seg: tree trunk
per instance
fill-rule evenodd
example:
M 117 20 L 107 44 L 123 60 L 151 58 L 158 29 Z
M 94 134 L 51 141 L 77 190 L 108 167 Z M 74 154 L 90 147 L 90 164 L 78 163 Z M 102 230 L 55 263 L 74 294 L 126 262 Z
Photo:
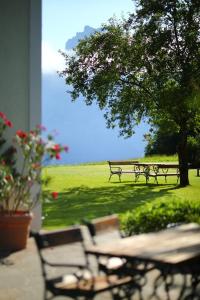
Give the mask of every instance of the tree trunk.
M 187 147 L 187 132 L 185 129 L 181 129 L 179 133 L 179 138 L 178 151 L 178 155 L 180 171 L 180 186 L 183 187 L 189 185 L 189 181 L 188 166 Z

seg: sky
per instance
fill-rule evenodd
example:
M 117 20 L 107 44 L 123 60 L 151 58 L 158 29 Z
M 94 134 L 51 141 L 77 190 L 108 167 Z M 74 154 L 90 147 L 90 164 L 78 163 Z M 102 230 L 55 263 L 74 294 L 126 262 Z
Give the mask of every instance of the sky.
M 65 43 L 68 39 L 73 37 L 78 32 L 82 32 L 86 24 L 94 28 L 98 28 L 101 24 L 106 22 L 110 17 L 115 16 L 119 18 L 123 15 L 125 16 L 134 9 L 134 4 L 132 0 L 42 0 L 42 11 L 43 16 L 42 25 L 42 47 L 43 57 L 42 62 L 43 72 L 50 72 L 62 69 L 63 63 L 62 57 L 58 53 L 58 49 L 64 50 Z
M 114 16 L 118 18 L 122 16 L 126 16 L 134 10 L 134 4 L 132 0 L 43 0 L 42 35 L 42 115 L 43 125 L 52 131 L 58 132 L 57 141 L 68 145 L 70 149 L 69 153 L 64 157 L 61 163 L 78 163 L 92 161 L 100 161 L 104 160 L 137 158 L 143 156 L 145 144 L 143 139 L 144 129 L 144 124 L 136 129 L 136 133 L 131 139 L 125 139 L 119 136 L 119 129 L 107 129 L 105 120 L 103 114 L 95 104 L 91 106 L 86 106 L 83 99 L 74 103 L 71 102 L 69 94 L 66 93 L 67 88 L 63 78 L 58 78 L 57 71 L 64 69 L 64 62 L 62 56 L 58 53 L 58 49 L 65 50 L 65 42 L 75 36 L 77 32 L 83 32 L 85 26 L 87 25 L 94 28 L 98 28 L 110 18 Z
M 120 17 L 123 12 L 126 16 L 128 12 L 133 11 L 134 4 L 132 0 L 43 0 L 43 31 L 42 29 L 43 38 L 42 36 L 43 41 L 47 41 L 51 44 L 56 48 L 63 48 L 65 41 L 75 35 L 76 32 L 83 31 L 84 26 L 88 25 L 95 28 L 99 27 L 102 23 L 106 22 L 108 19 L 114 15 Z

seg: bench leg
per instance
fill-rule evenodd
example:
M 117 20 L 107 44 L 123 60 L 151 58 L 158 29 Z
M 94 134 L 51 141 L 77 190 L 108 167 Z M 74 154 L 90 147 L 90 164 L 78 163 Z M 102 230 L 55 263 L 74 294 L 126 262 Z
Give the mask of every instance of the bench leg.
M 139 174 L 136 174 L 135 172 L 135 184 L 137 182 L 139 178 Z
M 118 174 L 119 178 L 120 183 L 121 181 L 121 174 Z
M 111 177 L 114 175 L 118 175 L 119 176 L 119 180 L 121 183 L 121 174 L 117 174 L 115 173 L 113 174 L 111 173 L 108 181 L 110 182 Z

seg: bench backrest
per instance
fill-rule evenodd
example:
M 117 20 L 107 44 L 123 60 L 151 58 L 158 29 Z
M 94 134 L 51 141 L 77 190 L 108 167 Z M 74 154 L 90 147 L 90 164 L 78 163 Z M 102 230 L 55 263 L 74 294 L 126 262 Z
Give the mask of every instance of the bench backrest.
M 110 166 L 115 165 L 132 165 L 136 163 L 138 163 L 138 161 L 134 160 L 136 161 L 108 161 L 108 163 Z

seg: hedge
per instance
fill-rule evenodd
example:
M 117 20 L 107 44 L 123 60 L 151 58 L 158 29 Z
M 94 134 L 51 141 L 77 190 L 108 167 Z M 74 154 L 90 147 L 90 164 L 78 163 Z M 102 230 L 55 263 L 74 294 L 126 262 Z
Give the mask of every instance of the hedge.
M 149 204 L 149 203 L 139 207 L 134 210 L 130 211 L 122 216 L 122 228 L 124 232 L 128 235 L 158 231 L 165 228 L 169 227 L 174 226 L 181 223 L 195 222 L 200 224 L 200 203 L 197 202 L 199 201 L 175 200 L 166 201 L 162 200 Z

